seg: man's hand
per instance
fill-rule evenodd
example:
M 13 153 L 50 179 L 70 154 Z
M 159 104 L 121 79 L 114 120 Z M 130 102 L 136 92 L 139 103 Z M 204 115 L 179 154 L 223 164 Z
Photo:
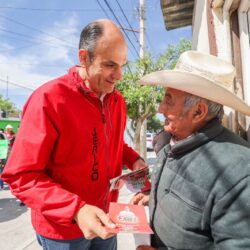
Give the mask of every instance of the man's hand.
M 138 205 L 148 205 L 149 199 L 149 197 L 150 191 L 146 191 L 144 192 L 140 192 L 135 195 L 130 201 L 131 204 Z
M 79 211 L 78 211 L 75 217 L 75 219 L 82 232 L 84 233 L 84 237 L 89 240 L 90 240 L 96 237 L 101 237 L 99 238 L 105 239 L 109 238 L 115 235 L 114 233 L 110 233 L 107 228 L 114 229 L 116 226 L 104 212 L 104 211 L 100 209 L 97 207 L 85 204 Z
M 137 170 L 145 167 L 149 167 L 148 166 L 143 160 L 139 158 L 140 159 L 138 159 L 134 162 L 132 168 L 133 166 L 133 170 Z
M 141 245 L 137 247 L 136 250 L 155 250 L 157 249 L 150 246 Z

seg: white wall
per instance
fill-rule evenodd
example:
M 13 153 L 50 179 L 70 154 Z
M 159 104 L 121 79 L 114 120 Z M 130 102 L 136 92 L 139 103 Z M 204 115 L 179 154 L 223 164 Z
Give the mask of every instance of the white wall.
M 250 1 L 248 0 L 242 0 L 238 10 L 239 25 L 240 31 L 240 40 L 241 52 L 242 64 L 242 68 L 244 87 L 244 98 L 246 102 L 250 105 L 250 32 Z M 248 140 L 250 143 L 250 117 L 246 117 L 246 126 L 247 130 Z
M 237 2 L 237 0 L 217 0 L 215 4 L 221 8 L 212 9 L 215 35 L 218 57 L 219 57 L 227 61 L 232 62 L 232 58 L 230 22 L 230 10 L 231 6 Z M 250 0 L 241 0 L 240 5 L 238 10 L 239 20 L 241 50 L 242 66 L 243 79 L 244 91 L 244 99 L 250 106 L 250 33 Z M 196 0 L 195 3 L 193 19 L 193 28 L 192 49 L 203 52 L 208 53 L 210 52 L 209 43 L 209 37 L 207 25 L 207 0 Z M 250 141 L 250 117 L 246 117 L 247 122 L 246 127 L 248 130 L 248 141 Z M 226 107 L 225 112 L 228 117 L 235 115 L 232 109 Z M 228 127 L 234 130 L 233 125 L 235 123 L 229 123 Z M 232 119 L 228 119 L 229 122 Z
M 125 131 L 124 132 L 124 140 L 130 147 L 134 148 L 134 146 L 133 139 L 132 140 L 127 131 L 129 130 L 129 132 L 132 136 L 133 137 L 134 137 L 134 131 L 132 131 L 131 126 L 131 120 L 127 118 L 127 122 Z
M 209 41 L 208 37 L 207 20 L 206 4 L 207 0 L 196 0 L 195 2 L 193 20 L 193 26 L 192 49 L 206 53 L 209 53 Z

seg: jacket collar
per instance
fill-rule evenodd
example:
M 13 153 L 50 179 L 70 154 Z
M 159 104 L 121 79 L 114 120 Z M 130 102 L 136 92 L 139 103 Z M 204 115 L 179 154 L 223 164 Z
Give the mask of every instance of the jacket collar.
M 196 148 L 209 141 L 210 141 L 221 133 L 224 128 L 221 124 L 218 119 L 213 119 L 196 133 L 183 140 L 180 141 L 171 147 L 170 153 L 174 155 L 177 155 L 182 154 L 195 149 Z M 170 149 L 168 144 L 166 148 L 167 152 Z
M 69 69 L 68 73 L 72 80 L 74 85 L 80 93 L 84 94 L 100 99 L 96 94 L 96 93 L 87 87 L 83 79 L 79 76 L 77 68 L 81 67 L 78 65 L 75 66 Z M 114 91 L 112 93 L 106 94 L 104 99 L 105 99 L 109 98 L 112 94 L 116 93 L 117 90 L 115 88 Z

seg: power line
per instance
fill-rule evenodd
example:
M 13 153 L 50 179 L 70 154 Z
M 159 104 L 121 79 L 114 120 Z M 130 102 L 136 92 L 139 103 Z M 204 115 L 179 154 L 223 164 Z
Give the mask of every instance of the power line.
M 5 52 L 13 50 L 20 50 L 26 48 L 37 46 L 41 45 L 41 42 L 40 44 L 38 43 L 36 44 L 32 44 L 31 46 L 31 44 L 19 47 L 13 47 L 8 49 L 0 50 L 0 52 Z
M 119 24 L 121 27 L 121 24 L 118 19 L 114 13 L 112 9 L 106 0 L 104 0 L 106 4 L 112 13 L 116 20 Z M 127 35 L 126 31 L 123 29 L 123 31 L 126 36 L 129 40 L 130 42 L 133 46 L 138 56 L 139 56 L 139 55 L 133 44 Z M 128 69 L 132 76 L 133 80 L 134 80 L 133 74 L 131 69 L 129 63 L 127 65 Z M 121 28 L 122 30 L 122 27 Z
M 100 0 L 96 0 L 99 6 L 102 10 L 106 16 L 107 18 L 111 19 L 111 18 L 103 7 L 99 1 Z M 120 29 L 130 31 L 139 33 L 141 31 L 135 30 L 131 27 L 130 29 L 128 28 L 120 27 Z
M 122 27 L 122 26 L 119 20 L 111 7 L 107 1 L 108 0 L 104 0 L 104 1 L 111 12 L 119 25 Z M 138 57 L 139 57 L 139 54 L 137 50 L 127 34 L 125 30 L 123 30 L 125 35 L 134 49 Z
M 13 19 L 2 15 L 0 15 L 0 17 L 4 18 L 4 19 L 8 20 L 17 24 L 25 27 L 32 30 L 46 35 L 54 38 L 64 42 L 66 43 L 67 42 L 62 39 L 52 35 L 48 33 L 41 30 L 35 28 L 31 26 L 24 24 Z M 68 45 L 67 46 L 71 47 L 75 49 L 75 47 Z
M 39 68 L 43 67 L 44 68 L 52 68 L 50 67 L 61 69 L 61 68 L 58 64 L 54 65 L 41 65 L 37 63 L 38 64 L 34 63 L 20 63 L 4 62 L 0 62 L 0 65 L 7 65 L 5 64 L 9 65 L 8 64 L 12 65 L 21 66 L 38 66 Z
M 19 41 L 28 42 L 29 44 L 24 46 L 18 47 L 14 47 L 7 49 L 0 50 L 0 52 L 4 52 L 12 50 L 21 49 L 28 47 L 33 47 L 38 46 L 44 44 L 49 44 L 51 48 L 52 47 L 58 48 L 59 45 L 64 46 L 73 51 L 74 49 L 71 47 L 70 47 L 65 44 L 54 44 L 50 42 L 50 40 L 47 41 L 42 39 L 38 39 L 36 40 L 41 40 L 41 42 L 35 42 L 32 40 L 26 39 L 22 39 L 10 36 L 6 36 L 5 34 L 4 38 L 10 39 L 14 39 Z M 9 31 L 9 32 L 10 33 L 14 35 L 23 35 L 14 32 Z M 27 36 L 27 37 L 31 37 L 32 38 L 31 36 Z M 22 36 L 26 37 L 25 36 L 25 35 Z M 8 32 L 8 31 L 4 31 L 7 32 Z M 1 27 L 0 29 L 1 31 Z
M 100 0 L 96 0 L 99 6 L 102 10 L 106 16 L 106 18 L 107 16 L 110 20 L 111 18 L 105 10 L 99 1 Z M 122 29 L 124 32 L 125 34 L 125 31 L 124 30 L 128 30 L 125 28 L 120 27 L 121 31 Z M 133 50 L 132 52 L 129 46 L 129 49 L 133 55 Z
M 48 11 L 55 12 L 87 12 L 91 11 L 94 12 L 99 11 L 101 10 L 95 9 L 63 9 L 47 8 L 36 8 L 22 7 L 6 6 L 0 6 L 0 9 L 11 9 L 23 11 L 39 11 L 50 12 Z M 133 10 L 127 9 L 125 11 L 131 11 Z M 120 11 L 119 9 L 115 9 L 115 11 Z
M 5 31 L 3 32 L 14 34 L 20 36 L 33 38 L 34 37 L 25 34 L 12 31 L 2 28 L 0 28 L 0 30 Z
M 34 42 L 33 39 L 34 41 L 34 37 L 32 36 L 27 35 L 25 34 L 12 31 L 2 28 L 0 28 L 0 30 L 4 31 L 4 32 L 12 34 L 17 36 L 21 36 L 27 38 L 31 38 L 32 40 L 25 40 L 27 39 L 23 40 L 19 39 L 19 40 L 24 41 L 26 41 L 24 40 Z M 48 40 L 40 38 L 35 38 L 35 40 L 37 40 L 42 41 L 42 42 L 51 44 L 50 42 L 55 40 Z M 75 48 L 72 48 L 74 47 L 67 45 L 69 44 L 62 43 L 61 45 L 68 47 L 73 50 L 75 50 Z M 60 42 L 62 42 L 61 40 Z
M 146 31 L 145 30 L 146 38 L 152 50 L 154 50 L 153 45 L 152 46 L 151 40 L 148 35 Z
M 122 13 L 118 13 L 114 8 L 113 4 L 114 0 L 112 0 L 112 3 L 109 3 L 109 4 L 111 8 L 114 12 L 121 23 L 121 29 L 126 26 L 126 24 L 123 17 L 124 16 L 118 15 Z M 114 14 L 109 10 L 111 12 L 112 16 Z
M 120 9 L 122 13 L 125 18 L 125 19 L 127 22 L 129 26 L 135 37 L 137 42 L 139 43 L 138 39 L 133 29 L 133 28 L 130 23 L 128 19 L 123 10 L 123 9 L 118 1 L 119 0 L 116 0 L 116 2 Z
M 33 91 L 36 89 L 29 87 L 28 87 L 24 85 L 10 81 L 8 79 L 8 84 L 11 84 L 25 89 Z M 1 82 L 5 82 L 6 84 L 6 80 L 5 80 L 1 78 L 0 79 Z
M 99 1 L 100 0 L 96 0 L 99 6 L 106 16 L 106 17 L 110 19 L 109 15 L 108 14 Z
M 98 1 L 100 0 L 96 0 L 98 4 L 103 11 L 107 17 L 111 19 L 105 11 L 100 2 Z M 131 69 L 129 65 L 129 62 L 127 65 L 128 69 L 130 72 L 133 78 L 133 75 Z M 121 29 L 123 28 L 121 27 L 120 27 Z M 124 31 L 124 28 L 123 29 Z M 125 31 L 124 32 L 125 34 Z

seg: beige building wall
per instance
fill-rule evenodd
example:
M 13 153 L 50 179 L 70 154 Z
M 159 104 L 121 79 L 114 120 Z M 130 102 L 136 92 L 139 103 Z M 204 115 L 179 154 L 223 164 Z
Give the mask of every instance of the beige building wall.
M 209 43 L 208 34 L 207 23 L 206 4 L 206 0 L 202 1 L 197 0 L 199 1 L 195 1 L 194 11 L 193 18 L 193 23 L 192 30 L 193 28 L 192 35 L 192 49 L 206 53 L 209 53 Z
M 242 66 L 242 71 L 244 91 L 244 99 L 250 106 L 250 0 L 212 0 L 212 12 L 213 24 L 215 36 L 212 38 L 208 31 L 208 13 L 207 9 L 210 4 L 211 0 L 196 0 L 195 2 L 193 18 L 193 28 L 192 49 L 208 53 L 210 53 L 211 49 L 209 43 L 209 39 L 212 39 L 216 46 L 217 56 L 227 61 L 232 63 L 233 54 L 232 53 L 232 42 L 230 20 L 232 9 L 238 8 L 240 39 L 240 43 Z M 231 129 L 235 131 L 234 117 L 235 113 L 232 109 L 226 107 L 225 112 L 227 116 L 227 126 Z M 246 126 L 248 137 L 248 141 L 250 141 L 250 117 L 246 117 Z
M 241 0 L 238 10 L 239 23 L 240 33 L 240 44 L 241 50 L 242 66 L 242 70 L 244 86 L 244 98 L 246 102 L 250 105 L 250 0 Z M 250 117 L 246 117 L 246 125 L 247 131 L 248 141 L 250 141 Z

